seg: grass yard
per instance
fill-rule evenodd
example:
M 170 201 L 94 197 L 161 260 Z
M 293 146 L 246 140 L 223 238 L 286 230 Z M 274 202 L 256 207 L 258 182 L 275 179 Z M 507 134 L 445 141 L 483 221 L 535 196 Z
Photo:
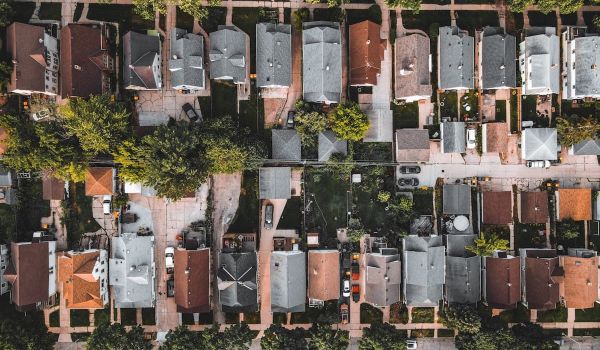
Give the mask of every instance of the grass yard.
M 362 10 L 350 10 L 352 9 L 346 11 L 347 15 L 347 21 L 348 25 L 350 25 L 364 21 L 369 20 L 377 24 L 381 24 L 382 20 L 381 8 L 376 4 L 369 7 L 368 11 Z
M 417 329 L 411 331 L 411 337 L 416 338 L 426 338 L 424 337 L 430 338 L 434 336 L 434 330 L 432 329 Z
M 217 30 L 219 25 L 224 25 L 226 21 L 226 13 L 227 11 L 225 7 L 208 7 L 209 14 L 201 23 L 202 28 L 208 33 L 213 32 Z
M 49 315 L 49 323 L 50 327 L 60 327 L 60 310 L 56 310 Z
M 258 178 L 258 172 L 254 170 L 255 171 L 244 171 L 242 179 L 242 187 L 239 200 L 239 205 L 235 215 L 229 227 L 229 232 L 240 233 L 258 232 L 259 220 Z
M 83 310 L 74 309 L 70 310 L 70 326 L 73 327 L 85 327 L 90 325 L 89 318 L 89 311 L 87 310 Z
M 98 326 L 102 324 L 109 324 L 110 322 L 110 309 L 108 308 L 104 308 L 106 309 L 102 309 L 96 310 L 94 312 L 94 326 Z
M 437 37 L 439 34 L 439 27 L 451 25 L 450 11 L 420 11 L 418 14 L 411 11 L 402 11 L 402 18 L 403 26 L 408 29 L 418 29 L 422 30 L 429 35 L 432 39 Z M 436 1 L 433 3 L 440 3 L 440 1 Z
M 136 309 L 122 308 L 120 309 L 121 313 L 121 323 L 125 326 L 132 326 L 138 324 L 138 322 L 136 313 Z
M 360 306 L 360 324 L 369 324 L 377 322 L 382 322 L 383 318 L 383 312 L 379 309 L 371 305 L 363 302 Z
M 354 160 L 359 161 L 386 161 L 390 162 L 393 161 L 393 150 L 392 143 L 384 142 L 353 142 L 351 146 L 353 149 L 353 156 Z
M 398 323 L 407 324 L 408 322 L 408 310 L 406 306 L 401 302 L 397 302 L 397 303 L 392 304 L 390 310 L 390 323 L 395 324 L 393 323 Z
M 545 247 L 546 241 L 545 235 L 540 235 L 539 232 L 545 230 L 545 224 L 527 224 L 515 223 L 514 234 L 514 240 L 515 250 L 523 248 L 540 248 Z
M 67 237 L 68 241 L 68 245 L 70 249 L 77 248 L 81 237 L 84 233 L 95 232 L 101 228 L 97 221 L 94 219 L 92 211 L 92 198 L 85 195 L 85 183 L 70 183 L 70 198 L 62 202 L 63 210 L 63 216 L 61 219 L 61 223 L 65 226 L 68 233 Z
M 418 102 L 416 101 L 410 103 L 400 102 L 400 104 L 392 103 L 390 104 L 393 114 L 393 124 L 394 130 L 398 129 L 407 128 L 419 128 L 419 111 Z
M 273 324 L 279 324 L 283 325 L 287 324 L 287 315 L 284 313 L 273 313 Z
M 537 318 L 537 322 L 547 322 L 551 323 L 562 322 L 567 322 L 567 309 L 563 306 L 559 304 L 555 310 L 538 311 Z
M 343 16 L 339 7 L 334 7 L 332 8 L 318 8 L 314 9 L 313 17 L 314 21 L 327 21 L 340 22 L 340 21 L 343 17 Z
M 212 99 L 211 103 L 212 109 L 211 117 L 216 118 L 228 115 L 233 117 L 237 116 L 237 90 L 235 85 L 231 82 L 227 82 L 211 80 L 211 93 Z
M 459 118 L 458 111 L 458 96 L 456 91 L 446 91 L 439 93 L 439 97 L 440 113 L 442 118 Z
M 417 189 L 413 191 L 413 209 L 417 215 L 433 215 L 433 197 L 434 191 L 431 187 L 427 189 Z
M 235 25 L 248 35 L 250 40 L 250 72 L 255 74 L 256 70 L 256 24 L 260 22 L 260 11 L 255 8 L 233 8 L 232 19 L 233 24 Z
M 192 32 L 194 21 L 194 17 L 184 12 L 178 7 L 176 9 L 176 27 L 178 28 L 187 30 L 188 32 Z
M 291 197 L 286 203 L 286 204 L 276 229 L 280 230 L 293 229 L 299 230 L 301 228 L 302 220 L 302 197 Z
M 291 324 L 304 324 L 320 322 L 327 323 L 338 323 L 339 321 L 338 304 L 337 300 L 326 301 L 322 308 L 310 307 L 307 305 L 304 312 L 300 313 L 292 313 L 291 320 Z
M 7 204 L 0 204 L 0 243 L 10 243 L 12 240 L 17 241 L 18 236 L 16 230 L 16 208 Z
M 476 90 L 470 90 L 460 98 L 460 120 L 470 120 L 479 118 L 479 113 L 478 94 Z
M 526 322 L 530 320 L 530 315 L 529 310 L 520 303 L 518 303 L 517 308 L 510 310 L 505 310 L 500 313 L 500 318 L 509 323 L 515 323 Z
M 562 245 L 565 252 L 566 252 L 568 248 L 578 248 L 583 247 L 585 243 L 584 230 L 584 222 L 582 221 L 565 220 L 561 222 L 556 222 L 556 245 Z
M 156 313 L 154 308 L 143 308 L 142 311 L 142 324 L 145 325 L 156 325 Z
M 61 15 L 62 5 L 61 3 L 41 3 L 39 14 L 39 18 L 42 20 L 49 20 L 60 21 L 62 17 Z
M 600 102 L 592 102 L 570 101 L 566 100 L 562 102 L 560 107 L 562 116 L 569 117 L 576 119 L 584 117 L 600 118 Z
M 434 308 L 426 307 L 414 307 L 412 310 L 412 323 L 433 323 L 434 321 Z
M 249 128 L 254 133 L 258 134 L 270 144 L 271 131 L 264 128 L 264 107 L 262 98 L 259 98 L 254 85 L 252 88 L 252 93 L 249 100 L 245 100 L 239 101 L 240 108 L 240 112 L 238 115 L 238 119 L 240 126 Z
M 133 5 L 101 4 L 90 4 L 87 18 L 91 20 L 120 23 L 120 31 L 123 35 L 132 29 L 141 30 L 154 29 L 154 20 L 146 20 L 142 18 L 133 11 Z
M 578 322 L 600 322 L 600 306 L 598 303 L 594 303 L 594 307 L 593 308 L 585 309 L 577 309 L 575 312 L 575 321 Z
M 474 35 L 475 29 L 479 30 L 482 29 L 486 26 L 499 26 L 499 22 L 498 13 L 495 11 L 456 11 L 456 21 L 458 26 L 462 29 L 468 30 L 471 35 Z

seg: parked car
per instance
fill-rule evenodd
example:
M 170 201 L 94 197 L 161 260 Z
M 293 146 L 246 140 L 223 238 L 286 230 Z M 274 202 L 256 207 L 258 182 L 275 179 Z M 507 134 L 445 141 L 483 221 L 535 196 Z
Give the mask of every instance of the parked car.
M 288 128 L 294 128 L 295 122 L 295 111 L 288 111 L 287 120 L 287 122 L 286 123 Z
M 343 297 L 350 297 L 350 281 L 347 279 L 346 278 L 343 282 L 343 294 L 342 292 Z
M 551 165 L 550 161 L 545 160 L 545 161 L 540 160 L 538 161 L 528 161 L 526 162 L 526 166 L 532 168 L 549 168 Z
M 264 227 L 267 229 L 272 229 L 273 225 L 273 209 L 274 209 L 272 204 L 267 204 L 265 208 L 265 218 Z
M 349 252 L 346 252 L 342 253 L 342 267 L 345 269 L 350 268 L 351 264 L 351 255 Z
M 351 255 L 353 256 L 352 257 L 351 276 L 353 281 L 358 281 L 360 277 L 360 273 L 359 260 L 360 254 L 356 253 L 355 253 Z
M 185 103 L 182 107 L 183 110 L 188 118 L 189 118 L 190 122 L 193 122 L 202 121 L 202 120 L 201 116 L 197 113 L 191 104 L 187 103 Z
M 421 169 L 419 166 L 401 166 L 400 168 L 400 172 L 403 174 L 416 174 L 420 173 Z
M 398 186 L 413 186 L 415 187 L 419 185 L 419 182 L 417 178 L 399 178 L 398 181 Z
M 112 197 L 109 195 L 104 195 L 103 200 L 103 211 L 104 215 L 108 215 L 111 214 L 111 203 Z
M 356 284 L 352 285 L 352 300 L 355 302 L 359 302 L 360 300 L 360 286 L 359 284 Z
M 174 289 L 174 279 L 172 278 L 168 280 L 167 281 L 167 297 L 174 297 L 175 292 Z
M 35 121 L 39 121 L 47 118 L 50 116 L 50 112 L 49 109 L 43 109 L 39 111 L 32 114 L 32 119 Z
M 476 130 L 474 129 L 467 129 L 466 139 L 466 147 L 469 149 L 474 149 L 476 146 Z
M 340 322 L 343 324 L 347 324 L 349 321 L 349 308 L 348 304 L 345 303 L 340 306 Z
M 174 247 L 166 247 L 165 250 L 165 264 L 167 272 L 167 274 L 172 274 L 174 269 L 174 251 L 175 251 Z
M 413 350 L 417 349 L 417 341 L 414 339 L 407 339 L 406 342 L 406 349 L 409 350 Z

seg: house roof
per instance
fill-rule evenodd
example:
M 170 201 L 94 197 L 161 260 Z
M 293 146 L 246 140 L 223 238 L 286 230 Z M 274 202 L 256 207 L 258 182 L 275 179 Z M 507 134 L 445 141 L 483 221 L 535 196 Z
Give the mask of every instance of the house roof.
M 217 278 L 219 294 L 219 301 L 222 311 L 229 312 L 253 312 L 257 310 L 258 304 L 257 263 L 257 256 L 256 252 L 244 252 L 242 253 L 221 253 L 219 256 L 219 262 L 220 266 L 217 272 Z
M 86 195 L 90 196 L 99 195 L 112 195 L 114 191 L 113 190 L 113 168 L 109 167 L 95 167 L 87 169 L 89 170 L 86 173 L 85 183 L 86 191 Z
M 393 112 L 389 109 L 381 109 L 370 109 L 366 111 L 369 119 L 369 127 L 363 139 L 363 142 L 393 142 Z
M 526 160 L 557 160 L 557 148 L 558 144 L 557 137 L 557 132 L 555 128 L 527 128 L 522 131 L 522 158 Z
M 481 59 L 481 73 L 482 89 L 492 89 L 506 87 L 516 87 L 516 40 L 514 36 L 507 34 L 505 28 L 497 27 L 485 27 L 482 34 Z
M 522 287 L 527 305 L 531 309 L 550 310 L 555 308 L 560 299 L 559 295 L 560 285 L 564 279 L 564 271 L 559 265 L 559 260 L 556 250 L 552 249 L 520 249 L 519 254 L 521 261 L 522 270 L 524 274 L 524 281 L 522 281 Z
M 465 122 L 442 122 L 441 125 L 441 147 L 442 153 L 465 153 L 466 149 Z
M 439 27 L 439 35 L 438 39 L 439 43 L 439 89 L 474 88 L 474 38 L 468 35 L 468 32 L 464 31 L 457 27 Z
M 210 303 L 210 249 L 206 248 L 197 250 L 187 250 L 180 248 L 176 248 L 174 255 L 174 278 L 175 300 L 178 312 L 193 313 L 201 313 L 210 311 L 211 306 Z
M 274 85 L 279 86 L 290 86 L 291 82 L 292 63 L 291 42 L 291 24 L 262 23 L 256 23 L 256 70 L 257 86 L 261 87 Z
M 576 221 L 585 220 L 592 220 L 592 198 L 591 189 L 587 188 L 571 189 L 564 189 L 559 189 L 557 198 L 558 202 L 558 210 L 557 217 L 559 221 L 566 219 L 571 219 Z
M 524 94 L 541 94 L 558 93 L 560 84 L 559 80 L 560 68 L 559 38 L 556 34 L 556 28 L 552 27 L 534 27 L 527 30 L 525 40 L 520 45 L 521 72 L 524 77 Z
M 45 77 L 46 65 L 44 57 L 45 56 L 44 35 L 44 27 L 15 22 L 7 27 L 7 50 L 10 54 L 14 63 L 9 87 L 9 91 L 18 90 L 45 91 Z
M 341 97 L 342 83 L 342 60 L 341 35 L 339 23 L 331 22 L 304 22 L 302 34 L 303 46 L 303 96 L 305 101 L 312 102 L 339 102 Z
M 160 59 L 160 46 L 161 48 L 160 38 L 156 35 L 147 35 L 138 33 L 133 31 L 130 31 L 123 36 L 123 51 L 124 55 L 123 70 L 123 83 L 125 87 L 132 86 L 147 89 L 158 89 L 161 85 L 160 79 L 156 79 L 152 67 L 155 59 Z
M 340 278 L 339 269 L 340 263 L 338 250 L 309 250 L 308 255 L 308 297 L 312 299 L 324 301 L 329 300 L 337 300 L 340 295 Z
M 289 199 L 291 196 L 291 167 L 264 167 L 259 169 L 259 199 Z
M 401 162 L 428 162 L 430 155 L 429 132 L 425 129 L 398 129 L 396 132 L 396 161 Z
M 572 146 L 573 154 L 576 155 L 600 155 L 600 139 L 590 139 L 588 140 L 582 141 Z
M 489 306 L 500 309 L 513 309 L 521 299 L 520 288 L 521 290 L 520 269 L 520 263 L 518 258 L 514 257 L 503 258 L 491 257 L 485 257 L 485 290 L 486 300 Z
M 70 309 L 99 309 L 103 308 L 105 304 L 103 298 L 102 288 L 107 288 L 107 286 L 101 286 L 102 269 L 105 277 L 108 273 L 108 264 L 106 251 L 101 255 L 101 250 L 89 250 L 91 251 L 77 252 L 70 251 L 58 258 L 58 279 L 62 286 L 62 297 L 65 299 L 66 307 Z
M 381 70 L 381 65 L 386 47 L 386 40 L 380 38 L 380 32 L 381 26 L 371 21 L 366 20 L 361 22 L 350 25 L 349 30 L 350 74 L 350 85 L 375 85 Z
M 508 153 L 508 137 L 509 133 L 508 124 L 504 122 L 495 122 L 493 123 L 489 123 L 483 124 L 482 129 L 482 148 L 483 152 L 496 153 Z
M 171 32 L 169 68 L 171 79 L 171 85 L 175 88 L 179 88 L 183 89 L 190 88 L 205 88 L 204 38 L 200 35 L 189 33 L 185 29 L 175 28 Z
M 513 222 L 512 210 L 513 204 L 513 196 L 511 191 L 484 191 L 482 194 L 482 212 L 482 224 L 505 225 Z
M 338 140 L 332 130 L 326 130 L 318 134 L 318 160 L 321 162 L 328 161 L 333 154 L 340 154 L 347 155 L 347 140 Z
M 401 265 L 400 256 L 397 250 L 393 248 L 393 254 L 369 253 L 365 255 L 366 274 L 365 279 L 366 283 L 365 290 L 365 301 L 379 307 L 384 306 L 389 306 L 400 301 L 401 273 Z
M 411 235 L 407 237 L 403 238 L 403 260 L 402 264 L 404 280 L 403 287 L 404 296 L 407 306 L 413 306 L 432 307 L 437 305 L 442 298 L 445 275 L 445 251 L 441 236 L 420 237 Z
M 597 49 L 600 44 L 600 37 L 596 36 L 586 36 L 573 39 L 575 48 L 573 53 L 575 57 L 574 60 L 575 80 L 569 82 L 573 88 L 575 96 L 596 96 L 600 95 L 600 75 L 598 67 L 600 63 L 600 50 Z
M 591 257 L 561 256 L 561 265 L 564 270 L 564 299 L 567 308 L 574 308 L 579 309 L 592 308 L 598 299 L 598 257 L 594 255 Z
M 272 129 L 272 158 L 278 160 L 301 160 L 301 144 L 299 134 L 293 129 Z
M 395 98 L 399 99 L 424 96 L 431 96 L 432 91 L 429 62 L 430 56 L 430 41 L 429 37 L 419 34 L 411 34 L 396 38 L 395 45 L 395 92 Z
M 229 26 L 219 25 L 217 31 L 210 33 L 209 37 L 210 41 L 210 50 L 209 54 L 210 64 L 210 79 L 231 79 L 236 83 L 244 83 L 246 80 L 246 67 L 248 59 L 246 56 L 246 34 L 234 26 Z
M 65 190 L 64 185 L 65 185 L 64 181 L 57 179 L 53 177 L 46 177 L 42 179 L 42 184 L 43 200 L 63 200 L 65 196 Z
M 546 223 L 549 217 L 548 204 L 548 193 L 544 190 L 539 192 L 521 192 L 520 195 L 521 199 L 520 212 L 520 222 L 526 224 L 542 224 Z
M 271 253 L 270 266 L 271 298 L 271 308 L 272 312 L 280 312 L 284 313 L 291 312 L 304 312 L 306 301 L 306 262 L 305 253 L 301 251 L 275 251 Z
M 47 301 L 50 295 L 49 294 L 50 281 L 49 277 L 49 251 L 53 252 L 50 259 L 54 259 L 54 250 L 49 246 L 55 244 L 55 242 L 44 242 L 34 243 L 11 243 L 10 263 L 4 273 L 4 278 L 11 286 L 11 298 L 13 303 L 19 307 L 27 309 L 35 309 L 35 304 L 39 302 Z
M 469 185 L 459 184 L 445 184 L 443 187 L 443 213 L 448 215 L 459 214 L 463 214 L 470 215 L 471 199 L 471 193 Z
M 446 234 L 447 246 L 447 255 L 455 257 L 469 257 L 473 255 L 471 252 L 467 251 L 465 247 L 472 245 L 477 237 L 477 235 L 473 234 L 468 234 L 464 235 L 458 234 Z
M 480 283 L 481 275 L 481 258 L 478 256 L 473 256 L 468 258 L 460 257 L 446 256 L 446 283 L 447 299 L 449 303 L 476 303 L 480 301 L 481 297 Z

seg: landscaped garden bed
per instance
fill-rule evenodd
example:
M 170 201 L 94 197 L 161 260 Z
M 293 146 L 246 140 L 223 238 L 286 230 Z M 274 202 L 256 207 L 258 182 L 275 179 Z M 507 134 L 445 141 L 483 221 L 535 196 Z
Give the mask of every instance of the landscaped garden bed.
M 600 306 L 598 303 L 594 303 L 594 307 L 593 308 L 585 309 L 576 309 L 575 314 L 575 321 L 578 322 L 600 322 Z
M 564 220 L 560 222 L 556 222 L 556 233 L 555 242 L 557 247 L 562 246 L 563 251 L 567 252 L 568 248 L 579 248 L 583 247 L 585 243 L 584 230 L 584 222 L 582 221 Z
M 538 311 L 537 316 L 537 322 L 550 322 L 548 323 L 567 322 L 567 309 L 563 306 L 559 304 L 555 310 Z
M 136 309 L 122 308 L 120 309 L 121 315 L 121 323 L 125 326 L 132 326 L 138 324 L 137 318 Z
M 547 225 L 541 224 L 523 224 L 517 222 L 514 226 L 514 240 L 515 250 L 523 248 L 544 248 L 546 245 L 546 237 L 544 233 Z
M 411 318 L 412 323 L 433 323 L 434 321 L 434 308 L 424 307 L 415 307 L 413 308 L 412 309 L 412 320 Z
M 397 303 L 392 304 L 390 308 L 390 323 L 398 323 L 407 324 L 408 322 L 408 310 L 406 306 L 401 302 L 397 302 Z
M 398 129 L 407 128 L 419 128 L 419 110 L 418 101 L 407 103 L 408 102 L 390 103 L 393 115 L 393 124 L 394 130 Z
M 87 310 L 72 309 L 71 311 L 70 309 L 70 326 L 73 327 L 86 327 L 90 325 L 89 318 L 89 311 Z
M 319 322 L 326 323 L 338 323 L 339 321 L 338 303 L 337 300 L 333 300 L 325 302 L 323 307 L 310 307 L 307 305 L 304 312 L 298 313 L 292 313 L 291 320 L 291 324 L 306 324 Z
M 363 302 L 360 306 L 360 324 L 369 324 L 377 322 L 382 322 L 383 318 L 383 314 L 381 310 L 371 305 Z
M 145 325 L 156 325 L 156 316 L 155 309 L 153 308 L 143 308 L 142 311 L 142 324 Z

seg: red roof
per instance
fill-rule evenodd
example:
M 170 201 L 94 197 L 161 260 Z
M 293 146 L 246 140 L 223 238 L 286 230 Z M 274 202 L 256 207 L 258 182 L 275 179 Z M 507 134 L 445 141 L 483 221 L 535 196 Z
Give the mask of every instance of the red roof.
M 545 190 L 540 192 L 521 192 L 520 195 L 521 198 L 520 203 L 520 222 L 526 224 L 543 224 L 547 222 L 549 218 L 548 201 L 548 194 Z
M 40 91 L 41 92 L 45 91 L 45 70 L 46 72 L 44 37 L 44 27 L 15 22 L 8 26 L 7 31 L 7 50 L 10 54 L 14 63 L 14 68 L 12 72 L 11 79 L 9 86 L 9 91 L 18 90 Z
M 381 62 L 383 58 L 386 45 L 386 40 L 380 38 L 380 30 L 381 26 L 370 21 L 365 21 L 351 25 L 349 31 L 350 71 L 350 85 L 373 85 L 377 84 L 377 77 L 381 70 Z
M 500 309 L 514 309 L 520 300 L 520 264 L 519 259 L 514 257 L 510 258 L 502 258 L 486 257 L 485 262 L 486 300 L 489 306 Z
M 11 242 L 11 255 L 9 267 L 5 270 L 4 277 L 11 285 L 11 294 L 12 302 L 22 310 L 35 309 L 35 303 L 47 301 L 49 297 L 49 251 L 48 242 L 30 243 L 19 243 Z
M 598 256 L 586 258 L 569 256 L 561 256 L 561 260 L 565 275 L 564 280 L 564 297 L 567 308 L 574 308 L 579 309 L 592 308 L 598 298 Z
M 107 167 L 96 167 L 88 169 L 85 180 L 86 195 L 90 196 L 101 195 L 113 195 L 113 168 Z
M 505 225 L 513 222 L 512 214 L 513 198 L 511 191 L 504 191 L 498 192 L 486 191 L 482 193 L 483 209 L 483 224 Z
M 210 266 L 210 249 L 188 250 L 179 248 L 175 250 L 174 269 L 175 301 L 177 305 L 177 311 L 185 313 L 201 313 L 210 311 L 210 282 L 209 278 L 210 274 L 209 270 Z

